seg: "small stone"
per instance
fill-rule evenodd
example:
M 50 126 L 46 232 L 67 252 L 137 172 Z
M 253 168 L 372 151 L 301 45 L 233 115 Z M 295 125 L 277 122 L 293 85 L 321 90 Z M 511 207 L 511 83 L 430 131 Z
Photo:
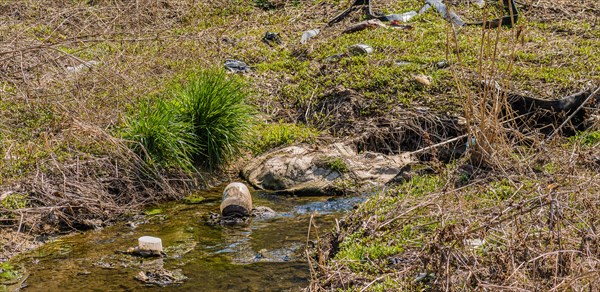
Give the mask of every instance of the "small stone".
M 449 67 L 449 63 L 445 60 L 441 60 L 443 61 L 440 61 L 436 63 L 436 67 L 439 69 L 443 69 Z
M 426 86 L 430 86 L 431 84 L 431 77 L 424 75 L 418 75 L 414 76 L 414 78 L 416 81 L 422 85 Z

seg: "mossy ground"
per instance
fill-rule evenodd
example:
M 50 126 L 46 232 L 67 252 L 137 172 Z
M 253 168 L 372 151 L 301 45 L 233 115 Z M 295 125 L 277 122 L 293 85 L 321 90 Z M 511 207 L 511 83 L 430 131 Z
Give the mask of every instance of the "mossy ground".
M 155 187 L 138 181 L 156 175 L 140 166 L 120 140 L 113 139 L 127 114 L 139 110 L 140 102 L 156 96 L 186 72 L 222 66 L 225 59 L 238 59 L 249 64 L 254 70 L 243 76 L 251 87 L 250 103 L 258 109 L 265 125 L 260 125 L 251 138 L 264 137 L 265 144 L 248 150 L 255 153 L 294 141 L 317 142 L 321 138 L 347 138 L 357 133 L 345 132 L 339 137 L 327 115 L 307 114 L 326 97 L 345 90 L 354 91 L 364 105 L 353 122 L 359 124 L 369 117 L 390 117 L 399 108 L 409 111 L 425 108 L 432 112 L 461 115 L 465 92 L 455 85 L 458 81 L 476 92 L 481 61 L 487 66 L 481 70 L 508 82 L 511 89 L 544 98 L 553 98 L 575 92 L 600 78 L 600 36 L 598 26 L 598 2 L 589 0 L 572 3 L 568 1 L 522 1 L 520 21 L 515 28 L 491 32 L 484 38 L 479 27 L 461 28 L 454 34 L 445 20 L 432 10 L 413 19 L 412 29 L 402 30 L 380 28 L 349 34 L 340 34 L 346 27 L 363 19 L 358 11 L 330 28 L 324 24 L 346 6 L 347 2 L 334 0 L 292 1 L 265 7 L 266 1 L 237 0 L 221 1 L 49 1 L 12 1 L 0 3 L 0 147 L 2 154 L 0 173 L 1 190 L 22 194 L 28 214 L 26 222 L 16 217 L 20 205 L 4 203 L 0 215 L 6 229 L 16 230 L 20 222 L 32 232 L 45 232 L 43 226 L 52 218 L 49 207 L 71 202 L 76 208 L 62 209 L 66 215 L 49 223 L 58 225 L 84 218 L 111 220 L 126 208 L 138 208 L 155 200 L 180 197 L 181 193 L 162 185 L 161 195 L 143 192 Z M 405 227 L 397 240 L 390 233 L 371 247 L 369 240 L 345 245 L 356 247 L 345 253 L 350 261 L 361 261 L 369 254 L 385 255 L 419 249 L 413 228 Z M 456 10 L 466 21 L 502 15 L 499 7 L 492 5 L 490 10 L 480 10 L 464 1 L 457 2 Z M 398 13 L 419 9 L 424 2 L 417 0 L 375 1 L 375 10 Z M 339 62 L 328 62 L 326 57 L 346 51 L 348 46 L 362 42 L 373 47 L 374 54 L 342 58 Z M 301 32 L 319 27 L 322 33 L 305 44 L 299 44 Z M 278 33 L 283 44 L 270 45 L 260 41 L 267 31 Z M 381 208 L 390 208 L 389 215 L 402 211 L 400 201 L 389 200 Z M 82 193 L 107 200 L 92 208 L 81 208 L 90 202 Z M 413 79 L 416 74 L 431 76 L 432 84 L 425 87 Z M 438 230 L 438 226 L 423 218 L 418 228 Z M 549 161 L 539 169 L 560 171 Z M 435 63 L 447 60 L 451 67 L 440 69 Z M 98 61 L 96 65 L 73 69 L 87 61 Z M 504 199 L 509 194 L 501 192 L 493 196 Z M 387 277 L 370 288 L 390 282 Z M 582 151 L 594 154 L 595 145 Z M 480 203 L 492 205 L 497 199 Z M 4 250 L 9 255 L 16 249 Z

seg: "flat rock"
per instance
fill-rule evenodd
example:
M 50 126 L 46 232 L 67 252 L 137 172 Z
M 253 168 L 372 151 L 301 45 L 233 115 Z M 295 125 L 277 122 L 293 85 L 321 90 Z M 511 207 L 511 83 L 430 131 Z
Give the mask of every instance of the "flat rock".
M 303 195 L 314 195 L 346 193 L 350 189 L 357 192 L 369 191 L 374 188 L 383 186 L 397 175 L 403 167 L 416 161 L 407 154 L 395 155 L 387 155 L 371 152 L 357 153 L 353 146 L 337 143 L 326 147 L 301 144 L 273 150 L 258 157 L 249 163 L 242 171 L 242 176 L 254 187 L 262 190 Z

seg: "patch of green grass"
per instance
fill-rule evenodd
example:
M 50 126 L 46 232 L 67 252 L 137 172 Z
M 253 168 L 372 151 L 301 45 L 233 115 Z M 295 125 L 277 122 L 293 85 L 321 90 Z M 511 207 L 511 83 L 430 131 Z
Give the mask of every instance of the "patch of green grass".
M 515 194 L 516 190 L 510 183 L 507 179 L 501 179 L 503 180 L 490 183 L 487 192 L 485 193 L 488 198 L 498 201 L 504 200 L 509 198 Z
M 323 162 L 326 167 L 341 174 L 346 173 L 350 170 L 347 164 L 342 158 L 338 157 L 327 157 Z
M 162 214 L 163 212 L 163 210 L 159 208 L 155 208 L 153 209 L 149 209 L 144 211 L 144 214 L 148 216 Z
M 587 147 L 591 147 L 597 145 L 600 141 L 600 131 L 584 131 L 578 133 L 574 136 L 569 138 L 570 143 L 574 144 L 575 143 L 579 143 L 582 145 Z
M 0 263 L 0 284 L 5 283 L 9 283 L 12 281 L 21 277 L 21 273 L 14 267 L 9 263 L 7 262 L 2 262 L 4 263 Z
M 179 116 L 185 121 L 190 123 L 198 140 L 198 150 L 194 154 L 195 160 L 211 169 L 215 168 L 225 163 L 238 154 L 247 139 L 253 122 L 254 110 L 246 101 L 248 94 L 245 83 L 235 75 L 228 75 L 222 70 L 205 70 L 197 73 L 189 73 L 187 77 L 187 83 L 174 87 L 170 92 L 174 97 Z
M 160 95 L 152 101 L 142 103 L 139 113 L 127 119 L 122 135 L 126 139 L 136 142 L 132 144 L 132 149 L 148 161 L 168 168 L 173 167 L 192 172 L 197 164 L 213 169 L 221 165 L 237 154 L 247 138 L 252 123 L 254 110 L 244 102 L 247 96 L 244 84 L 235 76 L 227 76 L 223 70 L 207 70 L 184 74 L 184 80 L 171 83 L 166 94 Z
M 193 194 L 184 198 L 183 201 L 186 204 L 199 204 L 205 201 L 205 197 L 202 196 L 198 194 Z
M 190 122 L 183 119 L 178 114 L 171 104 L 159 99 L 153 103 L 149 102 L 143 103 L 138 114 L 127 119 L 122 137 L 135 142 L 131 144 L 131 148 L 141 157 L 151 164 L 156 164 L 167 168 L 174 167 L 189 171 L 194 170 L 193 156 L 199 151 L 200 145 L 193 126 Z
M 312 143 L 319 134 L 317 130 L 301 124 L 295 124 L 281 122 L 277 123 L 257 125 L 254 130 L 255 134 L 253 139 L 249 143 L 249 147 L 255 155 L 261 154 L 270 149 L 281 146 L 304 142 L 308 143 Z
M 29 203 L 28 196 L 24 194 L 20 194 L 14 193 L 9 195 L 3 200 L 0 203 L 3 207 L 11 210 L 15 210 L 25 208 L 27 207 Z
M 441 176 L 437 175 L 423 175 L 419 176 L 416 176 L 406 183 L 401 185 L 397 188 L 397 192 L 406 196 L 417 197 L 433 193 L 440 188 L 444 184 L 445 180 Z

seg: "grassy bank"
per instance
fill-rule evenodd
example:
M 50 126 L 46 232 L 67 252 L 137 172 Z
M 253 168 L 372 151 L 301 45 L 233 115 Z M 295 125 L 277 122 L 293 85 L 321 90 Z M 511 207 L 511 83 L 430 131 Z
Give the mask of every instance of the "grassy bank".
M 253 71 L 237 76 L 249 89 L 245 103 L 256 109 L 255 126 L 246 132 L 251 145 L 237 149 L 243 154 L 258 154 L 274 147 L 299 141 L 314 142 L 353 139 L 361 149 L 390 153 L 419 149 L 447 138 L 442 130 L 424 129 L 423 125 L 436 124 L 438 120 L 463 116 L 463 101 L 466 95 L 477 92 L 479 71 L 491 72 L 515 91 L 545 98 L 553 98 L 578 91 L 589 83 L 598 82 L 600 71 L 598 5 L 592 0 L 574 4 L 567 1 L 522 1 L 522 16 L 517 27 L 488 35 L 498 43 L 494 65 L 480 70 L 481 48 L 486 46 L 479 27 L 468 27 L 458 31 L 455 38 L 447 22 L 432 10 L 415 18 L 410 29 L 370 29 L 351 34 L 340 33 L 348 26 L 363 19 L 358 11 L 330 28 L 324 24 L 348 4 L 340 1 L 294 1 L 286 2 L 239 0 L 231 1 L 98 1 L 2 1 L 0 5 L 0 146 L 1 244 L 5 247 L 0 260 L 27 247 L 35 235 L 102 226 L 129 212 L 136 212 L 142 205 L 181 197 L 187 189 L 210 185 L 213 177 L 224 176 L 234 165 L 214 160 L 208 165 L 191 161 L 183 168 L 167 163 L 149 164 L 143 150 L 131 147 L 133 136 L 122 135 L 122 129 L 134 124 L 130 117 L 156 110 L 157 102 L 187 74 L 221 66 L 226 59 L 238 59 L 249 64 Z M 421 8 L 422 0 L 389 1 L 375 2 L 375 9 L 388 13 L 400 13 Z M 491 5 L 489 10 L 482 10 L 456 0 L 461 16 L 474 20 L 498 15 L 500 7 Z M 345 57 L 337 62 L 328 62 L 327 57 L 346 52 L 348 46 L 362 42 L 373 47 L 373 54 Z M 400 126 L 417 112 L 427 112 L 427 123 L 416 122 L 405 140 L 398 139 L 406 130 Z M 306 44 L 299 43 L 302 31 L 321 27 L 321 33 Z M 268 44 L 261 40 L 267 31 L 278 33 L 282 44 Z M 416 82 L 414 75 L 430 76 L 431 86 Z M 492 180 L 503 172 L 492 172 L 482 175 Z M 450 170 L 439 173 L 441 182 L 447 177 Z M 445 68 L 436 64 L 444 60 L 452 66 Z M 598 147 L 593 146 L 581 153 L 593 153 Z M 244 155 L 224 149 L 236 158 Z M 391 207 L 390 215 L 403 213 Z M 191 165 L 199 171 L 190 175 Z

